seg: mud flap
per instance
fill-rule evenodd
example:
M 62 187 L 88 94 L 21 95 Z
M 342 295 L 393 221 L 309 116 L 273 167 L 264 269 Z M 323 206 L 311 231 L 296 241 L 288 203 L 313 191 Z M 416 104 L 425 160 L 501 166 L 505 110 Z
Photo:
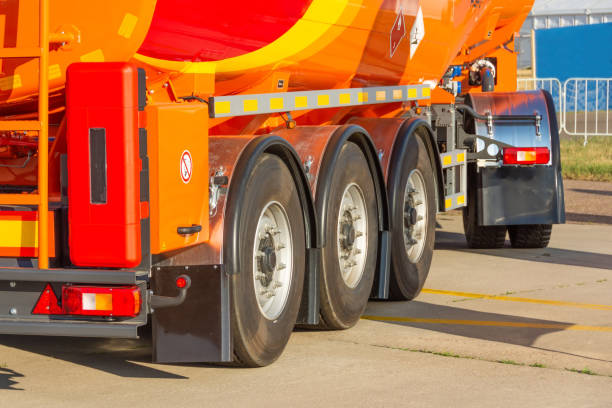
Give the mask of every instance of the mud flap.
M 228 362 L 232 361 L 230 327 L 230 304 L 229 277 L 223 270 L 222 265 L 204 265 L 200 266 L 166 266 L 153 268 L 152 290 L 156 295 L 169 296 L 176 296 L 178 292 L 175 285 L 175 279 L 183 273 L 191 278 L 191 286 L 184 302 L 177 306 L 153 310 L 153 361 L 163 363 L 210 362 Z

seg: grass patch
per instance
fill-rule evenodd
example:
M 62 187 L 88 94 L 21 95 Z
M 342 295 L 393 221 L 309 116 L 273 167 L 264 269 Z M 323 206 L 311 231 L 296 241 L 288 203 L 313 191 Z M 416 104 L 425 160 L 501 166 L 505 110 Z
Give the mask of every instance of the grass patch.
M 598 136 L 588 137 L 588 142 L 586 146 L 583 146 L 583 137 L 569 137 L 561 139 L 561 154 L 563 177 L 568 179 L 602 181 L 612 181 L 612 137 Z
M 565 370 L 572 372 L 583 374 L 592 375 L 600 375 L 596 373 L 587 368 L 582 369 L 582 370 L 571 368 L 566 368 Z
M 519 363 L 512 360 L 497 360 L 498 363 L 506 364 L 511 365 L 523 366 L 524 365 L 523 363 Z
M 545 368 L 547 367 L 543 364 L 539 363 L 535 362 L 537 363 L 530 364 L 529 367 L 541 368 Z

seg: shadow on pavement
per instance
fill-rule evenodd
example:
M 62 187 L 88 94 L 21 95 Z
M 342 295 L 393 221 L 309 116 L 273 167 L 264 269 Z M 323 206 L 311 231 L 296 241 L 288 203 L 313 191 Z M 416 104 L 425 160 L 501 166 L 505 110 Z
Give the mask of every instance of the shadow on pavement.
M 413 300 L 409 302 L 397 302 L 402 316 L 421 319 L 438 319 L 463 321 L 459 324 L 413 322 L 377 321 L 381 323 L 412 327 L 430 331 L 489 341 L 528 347 L 593 360 L 608 362 L 612 361 L 569 353 L 562 351 L 533 346 L 539 337 L 551 333 L 567 330 L 561 327 L 521 327 L 488 325 L 482 326 L 467 323 L 474 322 L 507 322 L 526 323 L 536 325 L 563 325 L 572 326 L 574 323 L 529 318 L 497 313 L 492 313 L 442 305 Z M 366 314 L 373 315 L 398 316 L 394 313 L 389 313 L 388 307 L 382 308 L 377 307 L 377 304 L 384 305 L 384 303 L 371 302 Z
M 603 195 L 608 196 L 612 196 L 612 191 L 608 190 L 595 190 L 585 189 L 575 188 L 571 188 L 568 190 L 575 192 L 590 194 Z
M 591 223 L 608 224 L 612 224 L 612 216 L 592 214 L 586 214 L 578 213 L 566 212 L 566 220 L 570 222 L 580 222 Z
M 529 249 L 511 249 L 507 248 L 495 249 L 471 249 L 466 246 L 464 234 L 437 230 L 436 237 L 435 249 L 451 250 L 514 259 L 564 265 L 587 267 L 602 269 L 612 270 L 612 255 L 603 254 L 581 251 L 553 248 Z
M 165 379 L 188 379 L 186 377 L 138 364 L 138 362 L 147 363 L 151 362 L 151 345 L 150 340 L 116 339 L 102 339 L 82 338 L 3 335 L 0 339 L 0 344 L 6 346 L 58 359 L 96 369 L 122 377 L 130 378 Z M 3 369 L 0 369 L 0 390 L 7 381 L 3 381 Z
M 23 375 L 13 370 L 6 368 L 0 367 L 0 390 L 24 390 L 21 388 L 16 388 L 14 387 L 18 382 L 12 379 L 17 378 L 25 377 Z

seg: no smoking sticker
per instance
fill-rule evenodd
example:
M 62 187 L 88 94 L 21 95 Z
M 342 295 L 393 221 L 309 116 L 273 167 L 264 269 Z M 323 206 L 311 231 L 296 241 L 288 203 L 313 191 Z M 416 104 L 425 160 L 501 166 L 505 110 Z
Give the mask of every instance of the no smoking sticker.
M 192 159 L 190 152 L 188 150 L 184 150 L 181 156 L 180 161 L 180 172 L 182 181 L 186 184 L 190 182 L 192 175 L 193 170 Z

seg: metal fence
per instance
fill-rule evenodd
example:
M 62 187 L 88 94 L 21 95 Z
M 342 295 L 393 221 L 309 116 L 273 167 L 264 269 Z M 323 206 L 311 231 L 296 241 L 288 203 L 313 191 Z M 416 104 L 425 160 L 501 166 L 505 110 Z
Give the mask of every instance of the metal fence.
M 555 78 L 518 78 L 517 90 L 527 90 L 544 89 L 551 93 L 557 113 L 560 130 L 565 132 L 565 134 L 584 137 L 584 143 L 586 144 L 589 136 L 612 136 L 612 115 L 610 111 L 612 107 L 612 99 L 610 93 L 612 85 L 612 78 L 569 78 L 563 84 Z

